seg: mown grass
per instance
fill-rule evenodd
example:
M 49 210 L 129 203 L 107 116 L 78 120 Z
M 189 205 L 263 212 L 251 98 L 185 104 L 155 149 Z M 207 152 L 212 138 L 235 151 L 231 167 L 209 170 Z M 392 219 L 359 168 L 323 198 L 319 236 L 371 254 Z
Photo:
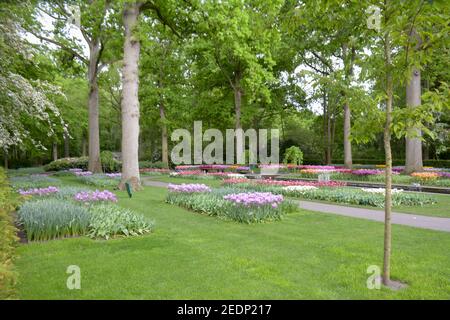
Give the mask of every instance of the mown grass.
M 129 200 L 125 192 L 119 192 L 119 205 L 133 209 L 156 221 L 155 233 L 134 238 L 99 241 L 83 238 L 77 238 L 21 245 L 18 250 L 20 257 L 16 263 L 19 273 L 18 292 L 21 299 L 283 299 L 450 299 L 450 233 L 432 231 L 393 225 L 392 277 L 407 283 L 409 288 L 395 292 L 388 289 L 370 290 L 366 288 L 367 266 L 382 265 L 383 247 L 383 223 L 304 211 L 288 215 L 282 221 L 262 224 L 245 225 L 191 212 L 164 202 L 166 191 L 162 188 L 146 187 Z M 81 269 L 81 290 L 67 290 L 66 285 L 68 265 L 78 265 Z
M 450 218 L 450 195 L 440 194 L 431 194 L 438 202 L 434 204 L 429 204 L 421 206 L 403 206 L 393 207 L 393 211 L 397 212 L 439 217 Z M 217 187 L 221 185 L 221 180 L 199 180 L 184 178 L 174 178 L 166 176 L 162 177 L 158 177 L 152 178 L 152 180 L 165 182 L 170 183 L 203 183 L 212 187 Z M 311 200 L 307 200 L 310 201 L 328 203 L 338 205 L 356 207 L 372 209 L 377 210 L 385 210 L 382 208 L 378 208 L 370 206 L 366 206 L 352 205 L 333 202 L 325 201 Z

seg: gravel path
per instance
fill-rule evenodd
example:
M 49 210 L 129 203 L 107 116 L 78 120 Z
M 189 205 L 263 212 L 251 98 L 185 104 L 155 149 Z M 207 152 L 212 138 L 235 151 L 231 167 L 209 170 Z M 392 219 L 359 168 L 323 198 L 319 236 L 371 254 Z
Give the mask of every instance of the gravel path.
M 385 212 L 371 209 L 350 207 L 339 205 L 328 204 L 303 200 L 301 201 L 296 201 L 299 203 L 299 207 L 306 210 L 334 214 L 351 217 L 383 222 L 384 222 L 384 213 Z M 401 213 L 392 212 L 392 223 L 401 225 L 441 231 L 450 232 L 450 218 L 443 218 Z M 155 181 L 150 178 L 143 178 L 142 183 L 146 186 L 165 187 L 169 184 L 165 182 Z

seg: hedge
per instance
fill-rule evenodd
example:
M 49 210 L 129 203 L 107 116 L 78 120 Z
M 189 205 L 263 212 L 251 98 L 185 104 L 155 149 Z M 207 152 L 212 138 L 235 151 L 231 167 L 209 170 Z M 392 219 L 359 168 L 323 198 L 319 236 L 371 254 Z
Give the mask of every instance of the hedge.
M 48 164 L 44 167 L 46 172 L 47 171 L 59 171 L 71 169 L 75 168 L 79 168 L 85 170 L 87 170 L 88 164 L 88 157 L 79 157 L 77 158 L 64 158 L 53 161 Z
M 0 300 L 14 298 L 14 288 L 16 280 L 16 275 L 13 269 L 13 260 L 15 256 L 15 249 L 18 238 L 16 236 L 17 231 L 14 225 L 14 220 L 12 214 L 14 210 L 14 205 L 11 197 L 12 193 L 7 181 L 6 175 L 4 169 L 0 167 Z
M 53 161 L 48 164 L 44 167 L 46 171 L 61 171 L 70 169 L 79 168 L 84 170 L 88 170 L 88 164 L 89 160 L 88 157 L 77 157 L 73 158 L 64 158 Z M 109 151 L 103 151 L 101 154 L 101 160 L 104 172 L 117 172 L 121 170 L 121 162 L 113 158 L 113 154 Z

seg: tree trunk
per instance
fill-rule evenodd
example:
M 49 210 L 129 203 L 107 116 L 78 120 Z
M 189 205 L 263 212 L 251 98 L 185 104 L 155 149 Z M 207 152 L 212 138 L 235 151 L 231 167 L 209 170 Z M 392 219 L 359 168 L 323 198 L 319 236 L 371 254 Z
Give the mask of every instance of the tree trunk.
M 8 159 L 8 152 L 6 151 L 4 151 L 4 169 L 7 170 L 9 166 Z
M 70 140 L 69 135 L 65 133 L 64 136 L 64 157 L 66 158 L 70 157 Z
M 58 146 L 56 142 L 53 142 L 52 149 L 52 155 L 53 161 L 54 161 L 58 160 L 58 148 L 57 148 Z
M 344 154 L 344 164 L 346 168 L 351 169 L 352 167 L 352 149 L 350 137 L 351 131 L 351 113 L 350 106 L 348 100 L 347 93 L 343 92 L 344 100 L 344 128 L 343 132 Z M 353 73 L 353 66 L 355 58 L 356 51 L 354 47 L 351 47 L 350 52 L 350 59 L 348 53 L 348 46 L 345 42 L 342 47 L 344 64 L 345 64 L 345 76 L 346 84 L 349 88 Z
M 347 101 L 344 104 L 344 163 L 345 167 L 351 169 L 352 167 L 352 148 L 350 139 L 351 127 L 351 120 L 350 107 Z
M 386 167 L 385 168 L 385 217 L 384 240 L 384 254 L 383 273 L 382 280 L 384 285 L 389 286 L 390 284 L 390 269 L 391 247 L 391 224 L 392 196 L 391 192 L 392 184 L 392 163 L 391 140 L 391 130 L 390 128 L 392 119 L 391 119 L 393 95 L 393 83 L 391 71 L 392 64 L 391 57 L 391 47 L 389 34 L 386 32 L 384 49 L 386 76 L 386 119 L 384 131 L 384 143 Z
M 139 144 L 139 103 L 138 96 L 139 78 L 138 69 L 140 49 L 140 44 L 139 39 L 132 35 L 138 22 L 141 3 L 133 3 L 126 3 L 124 8 L 123 19 L 125 30 L 123 65 L 122 73 L 123 79 L 123 93 L 121 106 L 122 110 L 122 158 L 123 162 L 122 169 L 122 178 L 119 187 L 123 190 L 127 181 L 135 191 L 141 189 L 138 158 Z
M 242 96 L 242 92 L 240 87 L 239 86 L 234 88 L 234 92 L 235 110 L 235 129 L 237 129 L 242 128 L 241 121 L 241 110 Z
M 162 148 L 162 162 L 167 166 L 169 165 L 168 152 L 168 137 L 166 121 L 164 103 L 162 100 L 160 103 L 160 110 L 161 128 Z
M 410 173 L 423 170 L 422 150 L 421 131 L 420 129 L 413 127 L 408 129 L 408 135 L 406 138 L 405 172 L 409 174 Z M 406 98 L 407 106 L 412 109 L 421 105 L 421 74 L 419 69 L 413 68 L 411 78 L 409 82 L 406 87 Z
M 88 123 L 89 131 L 89 159 L 88 170 L 95 173 L 99 173 L 102 172 L 102 168 L 100 158 L 100 149 L 99 126 L 99 90 L 97 81 L 98 73 L 98 66 L 100 51 L 100 44 L 99 39 L 93 39 L 89 46 L 90 48 L 90 56 L 88 70 L 89 92 L 88 102 L 89 114 L 89 125 Z
M 85 137 L 83 137 L 82 140 L 82 155 L 83 157 L 87 156 L 87 142 Z

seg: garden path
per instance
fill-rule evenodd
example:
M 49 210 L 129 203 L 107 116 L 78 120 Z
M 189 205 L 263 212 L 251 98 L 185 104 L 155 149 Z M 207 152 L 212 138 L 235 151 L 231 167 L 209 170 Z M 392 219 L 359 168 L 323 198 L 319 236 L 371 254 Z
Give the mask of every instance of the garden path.
M 382 222 L 384 222 L 384 211 L 362 208 L 351 207 L 340 205 L 327 204 L 323 203 L 310 201 L 296 200 L 300 208 L 307 210 L 333 214 Z M 405 225 L 408 226 L 441 231 L 450 232 L 450 218 L 443 218 L 401 213 L 393 212 L 391 220 L 393 224 Z M 155 181 L 150 178 L 143 178 L 142 182 L 145 186 L 166 187 L 169 183 L 159 181 Z

